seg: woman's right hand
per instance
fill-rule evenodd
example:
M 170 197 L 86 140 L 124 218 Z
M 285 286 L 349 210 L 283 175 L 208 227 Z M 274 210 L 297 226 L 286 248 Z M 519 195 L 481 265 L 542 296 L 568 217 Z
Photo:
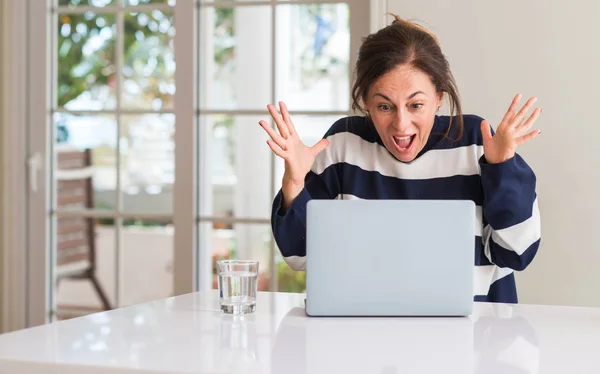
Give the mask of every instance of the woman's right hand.
M 304 187 L 304 180 L 311 168 L 317 155 L 326 148 L 329 143 L 327 139 L 322 139 L 313 146 L 309 147 L 302 143 L 296 131 L 288 112 L 287 108 L 283 102 L 279 102 L 281 115 L 273 105 L 269 104 L 267 108 L 279 131 L 279 134 L 264 120 L 259 121 L 260 126 L 266 131 L 271 138 L 267 143 L 273 152 L 285 161 L 285 169 L 282 184 L 282 190 L 284 198 L 283 204 L 283 208 L 287 209 L 291 203 L 300 193 Z

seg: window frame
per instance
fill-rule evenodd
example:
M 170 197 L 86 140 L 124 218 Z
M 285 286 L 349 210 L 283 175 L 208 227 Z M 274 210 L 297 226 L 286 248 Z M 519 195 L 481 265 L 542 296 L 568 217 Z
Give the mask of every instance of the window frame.
M 249 6 L 262 6 L 271 8 L 271 83 L 271 103 L 276 103 L 276 47 L 277 5 L 337 4 L 343 3 L 348 5 L 349 11 L 350 49 L 348 78 L 351 83 L 358 50 L 364 36 L 368 34 L 373 27 L 374 19 L 368 18 L 369 22 L 364 22 L 364 14 L 371 14 L 370 9 L 372 4 L 377 9 L 387 6 L 386 1 L 344 0 L 290 0 L 206 1 L 197 0 L 195 10 L 196 18 L 193 22 L 198 23 L 199 8 L 237 8 Z M 184 274 L 189 272 L 189 264 L 194 264 L 192 273 L 195 279 L 194 289 L 184 288 L 177 291 L 187 292 L 210 289 L 211 283 L 208 274 L 211 264 L 211 257 L 207 250 L 203 248 L 201 240 L 202 234 L 197 231 L 197 224 L 192 227 L 183 227 L 191 231 L 187 234 L 179 237 L 180 242 L 176 243 L 176 248 L 196 248 L 192 257 L 180 257 L 187 262 L 176 264 L 175 273 Z M 270 219 L 258 217 L 223 217 L 198 215 L 194 208 L 188 207 L 187 218 L 191 213 L 199 223 L 210 222 L 265 224 L 270 224 Z M 196 120 L 192 127 L 185 123 L 185 130 L 198 127 L 198 118 L 203 115 L 265 115 L 267 110 L 251 109 L 210 109 L 193 107 Z M 275 263 L 276 251 L 275 243 L 272 238 L 269 247 L 269 290 L 278 290 L 277 268 Z M 334 115 L 343 116 L 352 114 L 350 101 L 347 110 L 290 110 L 290 116 L 303 115 L 311 115 L 315 116 Z M 275 196 L 275 167 L 276 157 L 271 151 L 270 156 L 270 195 Z M 192 180 L 197 181 L 199 175 L 209 175 L 200 153 L 200 160 L 198 165 L 193 165 L 193 169 L 198 171 Z M 186 144 L 184 152 L 192 152 L 196 156 L 200 150 L 192 144 Z M 181 138 L 181 142 L 190 142 L 190 139 L 196 139 L 199 134 L 190 131 L 186 134 L 187 140 Z M 181 185 L 181 190 L 176 191 L 176 196 L 183 200 L 183 196 L 188 196 L 188 190 Z M 191 181 L 187 183 L 190 188 L 198 188 Z M 181 175 L 177 174 L 176 178 L 186 178 L 182 171 Z M 195 92 L 189 95 L 197 102 Z M 201 190 L 197 192 L 201 196 L 206 192 Z M 193 75 L 193 81 L 197 82 L 197 76 Z M 184 286 L 188 283 L 179 283 L 174 284 Z M 197 73 L 188 72 L 186 76 Z M 194 56 L 199 55 L 195 49 Z M 185 204 L 181 200 L 181 208 Z M 194 43 L 196 49 L 199 43 Z
M 55 33 L 47 31 L 57 27 L 52 0 L 11 0 L 11 4 L 22 11 L 25 28 L 23 50 L 12 58 L 21 63 L 26 76 L 23 87 L 26 108 L 23 112 L 25 146 L 19 151 L 17 143 L 12 145 L 23 159 L 30 155 L 28 168 L 18 166 L 20 158 L 14 158 L 16 169 L 24 174 L 15 178 L 28 181 L 24 192 L 27 208 L 23 213 L 23 224 L 16 223 L 17 233 L 20 225 L 23 233 L 23 253 L 20 258 L 14 256 L 2 263 L 4 270 L 22 263 L 26 274 L 16 285 L 22 292 L 24 301 L 10 310 L 3 309 L 3 321 L 7 320 L 6 312 L 14 316 L 17 310 L 24 311 L 25 320 L 13 322 L 13 326 L 20 327 L 40 325 L 52 321 L 53 295 L 53 254 L 50 250 L 53 211 L 50 192 L 52 172 L 51 144 L 49 139 L 54 139 L 50 124 L 53 108 L 51 91 L 55 85 L 51 69 L 56 62 L 55 53 L 52 49 Z M 143 113 L 174 113 L 176 117 L 175 147 L 175 175 L 173 211 L 171 215 L 138 214 L 132 211 L 115 217 L 120 220 L 133 216 L 137 218 L 172 218 L 175 226 L 173 276 L 174 294 L 178 295 L 204 289 L 208 286 L 199 276 L 199 271 L 207 265 L 197 247 L 200 237 L 197 228 L 198 219 L 202 222 L 269 223 L 269 219 L 252 217 L 233 217 L 227 220 L 222 217 L 198 216 L 196 210 L 196 199 L 202 198 L 203 190 L 197 191 L 199 167 L 197 160 L 202 160 L 202 150 L 198 145 L 197 118 L 200 113 L 209 114 L 206 110 L 199 111 L 196 105 L 196 87 L 198 36 L 197 38 L 198 7 L 214 5 L 225 7 L 270 4 L 274 7 L 280 4 L 349 3 L 350 10 L 351 49 L 350 74 L 352 73 L 357 50 L 364 35 L 386 24 L 384 11 L 387 7 L 387 0 L 307 0 L 290 1 L 276 0 L 200 2 L 196 0 L 178 0 L 172 10 L 177 31 L 175 36 L 176 86 L 174 110 L 142 110 Z M 349 114 L 349 112 L 329 111 L 293 111 L 291 115 Z M 219 111 L 218 114 L 256 114 L 257 111 Z M 270 289 L 277 289 L 275 269 L 272 265 Z M 108 8 L 93 8 L 95 13 L 114 12 L 114 6 Z M 82 212 L 78 217 L 101 216 L 98 212 Z M 271 239 L 270 257 L 273 266 L 275 251 L 274 241 Z M 157 5 L 145 5 L 135 10 L 153 10 Z M 112 113 L 140 113 L 116 108 Z M 3 291 L 2 300 L 14 300 Z M 87 7 L 75 8 L 74 12 L 84 12 Z M 192 45 L 192 48 L 177 48 L 178 45 Z M 120 13 L 121 17 L 129 9 L 125 6 Z M 117 273 L 123 272 L 121 260 Z M 3 209 L 4 217 L 11 207 Z M 276 158 L 271 155 L 272 166 Z M 73 213 L 61 212 L 66 216 Z M 271 180 L 275 171 L 273 167 Z

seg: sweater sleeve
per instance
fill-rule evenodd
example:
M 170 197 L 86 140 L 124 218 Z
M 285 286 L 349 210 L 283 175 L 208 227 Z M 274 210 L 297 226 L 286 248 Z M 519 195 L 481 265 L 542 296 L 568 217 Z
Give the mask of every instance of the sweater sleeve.
M 306 207 L 308 202 L 312 199 L 335 199 L 339 193 L 339 179 L 337 175 L 337 165 L 331 165 L 319 175 L 310 171 L 305 180 L 305 187 L 288 208 L 284 212 L 282 208 L 283 196 L 281 189 L 277 194 L 274 199 L 272 206 L 271 224 L 274 238 L 285 262 L 294 270 L 305 270 L 306 257 Z
M 305 178 L 305 187 L 286 210 L 282 210 L 283 195 L 280 188 L 272 203 L 271 222 L 273 236 L 285 262 L 294 270 L 305 270 L 306 260 L 306 211 L 307 203 L 312 199 L 336 199 L 342 192 L 341 178 L 344 155 L 346 144 L 344 140 L 344 134 L 353 124 L 351 118 L 342 118 L 333 124 L 323 137 L 329 140 L 329 146 L 317 156 L 311 170 Z
M 498 164 L 488 164 L 485 160 L 485 156 L 480 157 L 481 176 L 483 192 L 483 213 L 485 225 L 483 232 L 484 247 L 486 256 L 496 265 L 503 268 L 508 268 L 519 271 L 523 270 L 531 263 L 537 252 L 541 241 L 541 225 L 536 190 L 536 178 L 534 172 L 517 153 L 513 158 Z

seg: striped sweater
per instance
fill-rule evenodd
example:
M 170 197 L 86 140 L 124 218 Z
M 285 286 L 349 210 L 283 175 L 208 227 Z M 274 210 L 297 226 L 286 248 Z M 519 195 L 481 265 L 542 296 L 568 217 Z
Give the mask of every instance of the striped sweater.
M 482 118 L 474 115 L 464 115 L 464 133 L 460 141 L 456 141 L 456 125 L 447 137 L 442 136 L 448 128 L 450 116 L 436 116 L 431 134 L 425 147 L 411 163 L 403 163 L 394 158 L 384 146 L 373 125 L 363 117 L 349 117 L 338 120 L 324 135 L 331 143 L 317 158 L 305 181 L 305 188 L 284 213 L 281 208 L 282 194 L 281 189 L 273 200 L 271 223 L 274 237 L 285 261 L 295 270 L 305 270 L 306 240 L 306 204 L 311 199 L 457 199 L 472 200 L 477 206 L 476 244 L 474 250 L 474 301 L 518 303 L 514 272 L 524 270 L 532 261 L 540 245 L 541 229 L 536 190 L 536 176 L 519 154 L 501 164 L 488 164 L 484 158 L 480 125 Z

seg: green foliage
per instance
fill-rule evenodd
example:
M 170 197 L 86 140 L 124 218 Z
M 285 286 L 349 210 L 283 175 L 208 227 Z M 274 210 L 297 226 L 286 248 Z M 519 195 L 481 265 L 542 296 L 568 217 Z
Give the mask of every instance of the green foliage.
M 92 12 L 86 12 L 82 14 L 61 14 L 58 21 L 57 70 L 57 80 L 58 84 L 57 101 L 60 108 L 84 92 L 107 85 L 114 97 L 118 70 L 116 63 L 117 33 L 116 14 L 96 14 Z M 172 27 L 173 15 L 154 10 L 148 13 L 128 13 L 124 15 L 123 34 L 123 77 L 140 85 L 145 100 L 161 99 L 163 102 L 169 100 L 170 93 L 161 82 L 172 81 L 174 66 L 169 66 L 167 60 L 172 58 L 172 47 L 174 32 Z
M 115 80 L 115 69 L 116 33 L 115 16 L 111 14 L 97 16 L 90 12 L 82 14 L 63 14 L 59 16 L 58 29 L 58 62 L 57 69 L 58 91 L 57 96 L 58 103 L 61 107 L 95 85 L 105 85 Z M 97 41 L 98 45 L 92 46 L 88 42 L 93 38 Z
M 214 60 L 218 66 L 222 66 L 234 58 L 235 46 L 234 37 L 235 33 L 234 20 L 234 8 L 215 8 L 215 26 L 214 37 L 215 41 Z
M 101 87 L 108 87 L 114 98 L 118 71 L 116 64 L 117 31 L 116 14 L 96 14 L 92 12 L 86 12 L 82 14 L 62 14 L 58 15 L 57 76 L 58 87 L 57 98 L 58 107 L 62 107 L 85 92 L 92 92 Z M 173 82 L 173 66 L 166 61 L 173 51 L 173 15 L 156 10 L 146 13 L 128 13 L 124 15 L 123 34 L 123 78 L 138 84 L 143 93 L 143 102 L 159 99 L 164 103 L 172 99 L 172 93 L 164 87 L 164 82 Z M 214 59 L 218 66 L 227 66 L 234 56 L 235 48 L 234 8 L 215 8 Z M 60 5 L 94 5 L 92 0 L 61 0 Z M 141 5 L 153 0 L 139 0 Z
M 300 293 L 305 292 L 306 286 L 306 273 L 302 271 L 295 271 L 290 268 L 285 262 L 281 262 L 277 264 L 277 267 L 279 291 L 286 292 L 291 292 Z

